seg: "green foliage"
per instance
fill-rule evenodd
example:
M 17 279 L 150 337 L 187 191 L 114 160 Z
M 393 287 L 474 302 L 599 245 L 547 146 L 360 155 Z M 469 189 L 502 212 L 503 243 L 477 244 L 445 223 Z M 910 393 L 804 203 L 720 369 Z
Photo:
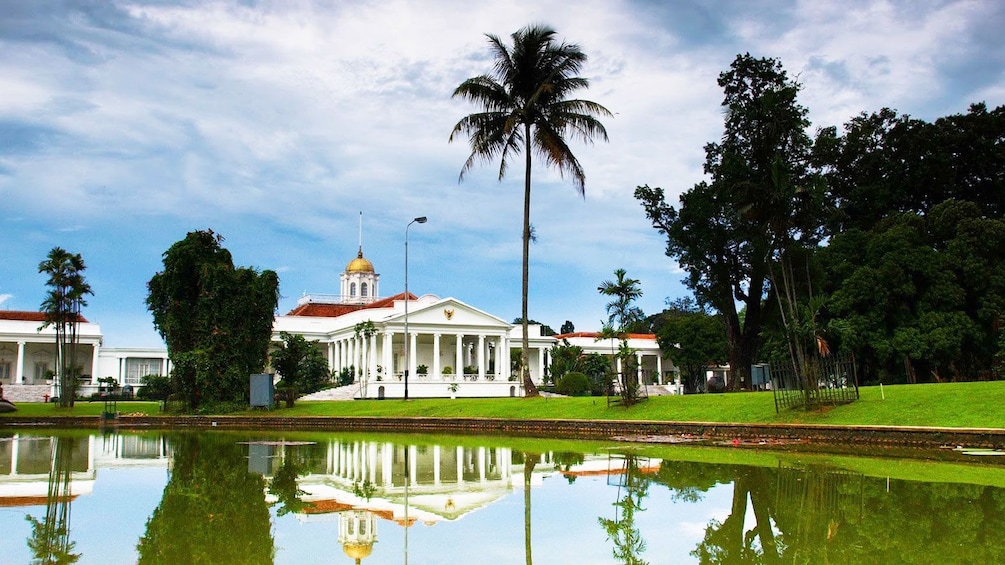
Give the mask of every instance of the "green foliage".
M 476 161 L 500 158 L 499 179 L 503 178 L 512 156 L 522 152 L 525 159 L 525 171 L 522 243 L 522 296 L 521 313 L 522 327 L 521 362 L 518 366 L 527 396 L 536 396 L 537 390 L 527 369 L 529 348 L 528 321 L 529 274 L 529 245 L 533 236 L 530 218 L 531 172 L 533 153 L 546 156 L 546 162 L 571 177 L 578 192 L 585 195 L 585 172 L 567 143 L 569 136 L 589 141 L 598 136 L 607 141 L 607 131 L 597 117 L 612 115 L 605 107 L 592 101 L 569 98 L 573 93 L 588 87 L 590 81 L 578 75 L 588 58 L 577 45 L 556 41 L 556 32 L 546 26 L 532 25 L 512 33 L 512 47 L 496 36 L 488 35 L 494 62 L 492 72 L 465 80 L 454 90 L 453 97 L 467 100 L 481 107 L 479 111 L 463 118 L 453 127 L 449 141 L 462 134 L 468 134 L 471 152 L 462 169 L 460 178 L 473 167 Z
M 155 326 L 166 343 L 173 366 L 171 387 L 188 409 L 196 411 L 203 402 L 246 402 L 249 395 L 249 374 L 263 371 L 270 342 L 275 309 L 278 303 L 278 277 L 272 270 L 259 272 L 250 268 L 235 268 L 229 252 L 221 246 L 223 238 L 210 230 L 191 232 L 165 252 L 163 258 L 164 268 L 148 282 L 147 306 L 153 315 Z
M 168 376 L 151 374 L 141 377 L 141 385 L 136 395 L 138 399 L 166 401 L 171 391 L 170 379 Z
M 567 320 L 561 325 L 560 334 L 567 334 L 574 333 L 575 329 L 574 325 L 571 321 Z
M 841 341 L 854 351 L 869 380 L 877 379 L 889 382 L 912 382 L 932 380 L 971 380 L 988 377 L 999 347 L 998 320 L 1005 307 L 1005 275 L 999 267 L 1005 259 L 1005 221 L 983 217 L 975 203 L 947 201 L 936 206 L 924 217 L 912 212 L 888 217 L 867 232 L 854 229 L 838 235 L 821 255 L 832 295 L 826 306 L 832 324 L 840 320 Z
M 549 374 L 546 376 L 556 383 L 567 373 L 575 371 L 581 371 L 584 355 L 582 347 L 571 345 L 567 339 L 563 339 L 562 341 L 551 348 L 550 355 L 551 362 L 549 368 Z
M 41 307 L 44 317 L 43 328 L 53 326 L 55 337 L 59 405 L 63 407 L 73 406 L 81 370 L 77 363 L 77 354 L 79 343 L 78 327 L 82 319 L 82 307 L 87 305 L 86 296 L 94 293 L 82 274 L 86 266 L 80 254 L 72 254 L 59 247 L 54 247 L 39 265 L 38 272 L 48 276 L 46 284 L 49 288 Z
M 758 59 L 748 55 L 738 55 L 728 71 L 721 73 L 718 82 L 724 93 L 724 132 L 720 142 L 706 145 L 705 170 L 712 182 L 701 182 L 680 196 L 680 209 L 667 205 L 662 188 L 638 187 L 635 193 L 656 229 L 667 238 L 666 255 L 673 257 L 688 274 L 687 283 L 700 303 L 712 305 L 723 317 L 728 341 L 728 357 L 734 373 L 733 386 L 750 387 L 750 368 L 760 346 L 763 318 L 762 305 L 768 292 L 772 261 L 782 261 L 792 249 L 816 241 L 823 198 L 820 184 L 808 168 L 811 143 L 805 132 L 808 125 L 807 110 L 795 101 L 801 85 L 789 79 L 778 61 L 768 58 Z M 744 320 L 739 320 L 738 301 L 745 310 Z M 781 270 L 776 282 L 781 283 Z
M 701 390 L 707 367 L 711 364 L 721 364 L 726 362 L 727 345 L 724 325 L 721 316 L 710 314 L 693 301 L 678 301 L 660 315 L 656 336 L 660 348 L 682 372 L 685 391 L 691 393 Z
M 558 379 L 556 386 L 556 392 L 568 396 L 580 396 L 589 395 L 591 391 L 591 384 L 589 379 L 585 374 L 577 372 L 568 372 Z
M 348 367 L 344 367 L 339 371 L 337 382 L 337 387 L 346 386 L 352 384 L 355 380 L 355 366 L 350 366 Z
M 298 394 L 309 394 L 320 390 L 330 382 L 331 376 L 325 357 L 319 348 L 317 340 L 308 341 L 302 335 L 280 332 L 281 344 L 271 353 L 270 364 L 282 378 L 277 385 L 285 399 L 288 406 L 292 406 Z

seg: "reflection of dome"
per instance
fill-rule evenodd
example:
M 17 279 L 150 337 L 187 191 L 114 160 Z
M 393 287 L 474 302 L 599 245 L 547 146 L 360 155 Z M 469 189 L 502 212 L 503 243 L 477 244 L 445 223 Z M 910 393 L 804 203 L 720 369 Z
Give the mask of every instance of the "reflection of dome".
M 358 562 L 360 560 L 370 556 L 374 546 L 367 544 L 348 543 L 343 546 L 344 552 L 348 557 Z
M 347 273 L 358 273 L 362 272 L 369 273 L 374 273 L 374 268 L 371 262 L 363 257 L 362 251 L 360 247 L 357 258 L 354 259 L 347 264 L 345 271 Z

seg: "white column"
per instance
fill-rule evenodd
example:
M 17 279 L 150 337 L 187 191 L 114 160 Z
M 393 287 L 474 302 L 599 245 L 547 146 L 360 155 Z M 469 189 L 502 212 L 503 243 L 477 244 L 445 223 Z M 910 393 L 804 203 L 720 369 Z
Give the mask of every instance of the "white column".
M 417 333 L 409 331 L 409 361 L 408 359 L 409 366 L 409 376 L 414 378 L 416 376 L 417 356 Z
M 441 463 L 441 447 L 435 444 L 433 453 L 434 479 L 434 485 L 440 485 L 441 481 L 441 471 L 440 467 Z
M 544 370 L 545 366 L 544 361 L 544 355 L 545 351 L 543 347 L 538 347 L 538 377 L 536 380 L 537 383 L 543 383 Z
M 335 353 L 336 349 L 334 341 L 329 341 L 327 345 L 327 353 L 328 367 L 330 372 L 337 369 Z
M 371 442 L 369 446 L 369 458 L 370 462 L 369 469 L 369 480 L 371 484 L 376 485 L 377 455 L 377 446 L 376 442 Z
M 456 447 L 457 473 L 457 483 L 459 484 L 463 483 L 464 459 L 464 447 Z
M 656 359 L 657 367 L 657 381 L 660 385 L 664 384 L 663 380 L 662 357 L 661 353 L 657 355 Z
M 371 378 L 376 378 L 377 352 L 377 336 L 374 334 L 368 338 L 369 357 L 367 365 L 371 374 Z
M 616 371 L 619 378 L 621 377 L 622 369 L 622 361 L 620 357 L 616 357 Z
M 15 384 L 22 384 L 24 376 L 25 348 L 25 342 L 19 340 L 18 344 L 17 357 L 17 363 L 15 371 Z
M 478 447 L 478 456 L 477 463 L 479 475 L 479 481 L 483 483 L 486 481 L 486 447 Z
M 389 331 L 385 331 L 384 335 L 382 357 L 382 361 L 383 371 L 386 379 L 391 380 L 392 378 L 392 368 L 393 362 L 392 363 L 393 346 L 392 348 L 393 340 L 393 333 Z
M 456 334 L 456 358 L 455 375 L 462 376 L 464 371 L 463 366 L 463 334 Z
M 99 360 L 100 342 L 94 344 L 92 350 L 92 361 L 91 380 L 91 384 L 97 383 L 99 367 Z
M 382 468 L 383 484 L 387 487 L 393 486 L 393 452 L 394 448 L 393 444 L 386 443 L 383 445 L 382 456 Z
M 494 365 L 495 369 L 495 378 L 498 380 L 505 380 L 505 374 L 504 369 L 505 367 L 502 354 L 503 354 L 503 348 L 504 338 L 500 335 L 496 341 Z
M 637 373 L 637 381 L 639 385 L 643 384 L 643 373 L 642 354 L 639 352 L 636 353 Z
M 440 344 L 441 334 L 437 333 L 433 333 L 433 365 L 432 370 L 433 377 L 437 380 L 443 380 L 441 369 L 440 354 Z
M 485 334 L 478 334 L 478 377 L 479 381 L 484 381 L 486 372 L 485 353 L 486 346 L 485 343 Z
M 409 456 L 411 463 L 409 471 L 409 480 L 410 484 L 414 486 L 417 485 L 417 469 L 418 465 L 417 456 L 417 446 L 412 445 L 408 447 L 409 451 Z
M 510 363 L 511 356 L 510 341 L 507 335 L 502 338 L 503 363 L 504 363 L 501 374 L 504 380 L 508 380 L 511 373 L 511 361 Z M 498 368 L 496 372 L 499 372 Z

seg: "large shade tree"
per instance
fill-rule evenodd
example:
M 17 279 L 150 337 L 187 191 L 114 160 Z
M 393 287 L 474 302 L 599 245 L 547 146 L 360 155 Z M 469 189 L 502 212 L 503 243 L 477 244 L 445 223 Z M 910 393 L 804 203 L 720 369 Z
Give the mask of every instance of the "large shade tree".
M 724 91 L 724 132 L 720 142 L 706 145 L 705 173 L 711 176 L 680 196 L 680 207 L 668 206 L 662 189 L 639 186 L 635 193 L 656 229 L 667 236 L 667 256 L 674 257 L 688 274 L 687 283 L 701 303 L 713 306 L 724 318 L 732 376 L 730 387 L 750 387 L 750 364 L 755 360 L 761 340 L 764 302 L 773 281 L 779 299 L 789 302 L 788 311 L 796 310 L 793 301 L 801 297 L 794 287 L 792 255 L 803 256 L 817 241 L 820 189 L 809 169 L 811 142 L 805 131 L 809 124 L 805 109 L 795 101 L 800 85 L 788 78 L 779 61 L 739 54 L 728 71 L 721 73 L 718 82 Z M 739 303 L 746 312 L 741 318 Z
M 44 327 L 53 326 L 55 335 L 57 380 L 59 389 L 59 402 L 61 407 L 68 407 L 73 405 L 78 377 L 81 376 L 82 370 L 77 363 L 77 352 L 79 341 L 78 327 L 82 319 L 81 312 L 86 303 L 86 295 L 93 295 L 92 289 L 83 276 L 86 266 L 80 254 L 72 254 L 60 247 L 54 247 L 39 265 L 39 272 L 48 276 L 46 284 L 49 288 L 41 307 L 44 314 Z
M 264 369 L 270 344 L 275 310 L 278 304 L 278 277 L 275 272 L 267 270 L 259 272 L 251 268 L 235 268 L 229 251 L 221 246 L 223 238 L 211 230 L 191 232 L 162 255 L 164 268 L 148 282 L 147 307 L 153 314 L 155 326 L 166 343 L 172 366 L 172 390 L 192 410 L 197 410 L 203 403 L 246 402 L 249 397 L 249 375 Z
M 533 237 L 530 219 L 532 156 L 536 153 L 547 164 L 558 168 L 561 174 L 570 176 L 577 191 L 585 196 L 585 171 L 567 143 L 570 136 L 590 143 L 595 136 L 607 141 L 607 131 L 597 117 L 612 115 L 605 107 L 595 102 L 569 97 L 588 86 L 590 82 L 579 74 L 588 58 L 577 45 L 557 41 L 555 30 L 543 25 L 532 25 L 513 32 L 511 46 L 495 35 L 487 35 L 494 60 L 492 72 L 465 80 L 455 90 L 452 96 L 468 100 L 481 107 L 482 111 L 465 116 L 454 127 L 449 141 L 462 134 L 469 135 L 471 152 L 461 171 L 460 179 L 480 160 L 500 160 L 499 179 L 504 178 L 512 157 L 522 153 L 525 161 L 524 180 L 522 283 L 522 345 L 521 372 L 527 396 L 537 395 L 537 390 L 527 370 L 529 345 L 528 333 L 529 245 Z

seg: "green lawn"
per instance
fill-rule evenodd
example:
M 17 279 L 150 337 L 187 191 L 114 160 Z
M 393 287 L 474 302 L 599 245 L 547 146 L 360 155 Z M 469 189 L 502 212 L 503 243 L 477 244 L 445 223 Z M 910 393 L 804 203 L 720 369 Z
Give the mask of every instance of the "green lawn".
M 758 423 L 808 423 L 819 424 L 1005 428 L 1005 381 L 886 386 L 882 390 L 878 387 L 862 388 L 860 401 L 820 412 L 787 411 L 776 415 L 772 394 L 768 392 L 656 397 L 629 409 L 618 406 L 608 408 L 604 398 L 462 399 L 435 399 L 322 402 L 300 402 L 293 409 L 282 408 L 270 411 L 243 412 L 263 417 L 290 416 L 464 417 L 535 419 L 588 419 Z M 52 404 L 23 404 L 10 416 L 74 416 L 101 415 L 103 403 L 80 402 L 73 409 L 61 409 Z M 119 402 L 118 411 L 123 414 L 159 414 L 158 404 L 153 402 Z

